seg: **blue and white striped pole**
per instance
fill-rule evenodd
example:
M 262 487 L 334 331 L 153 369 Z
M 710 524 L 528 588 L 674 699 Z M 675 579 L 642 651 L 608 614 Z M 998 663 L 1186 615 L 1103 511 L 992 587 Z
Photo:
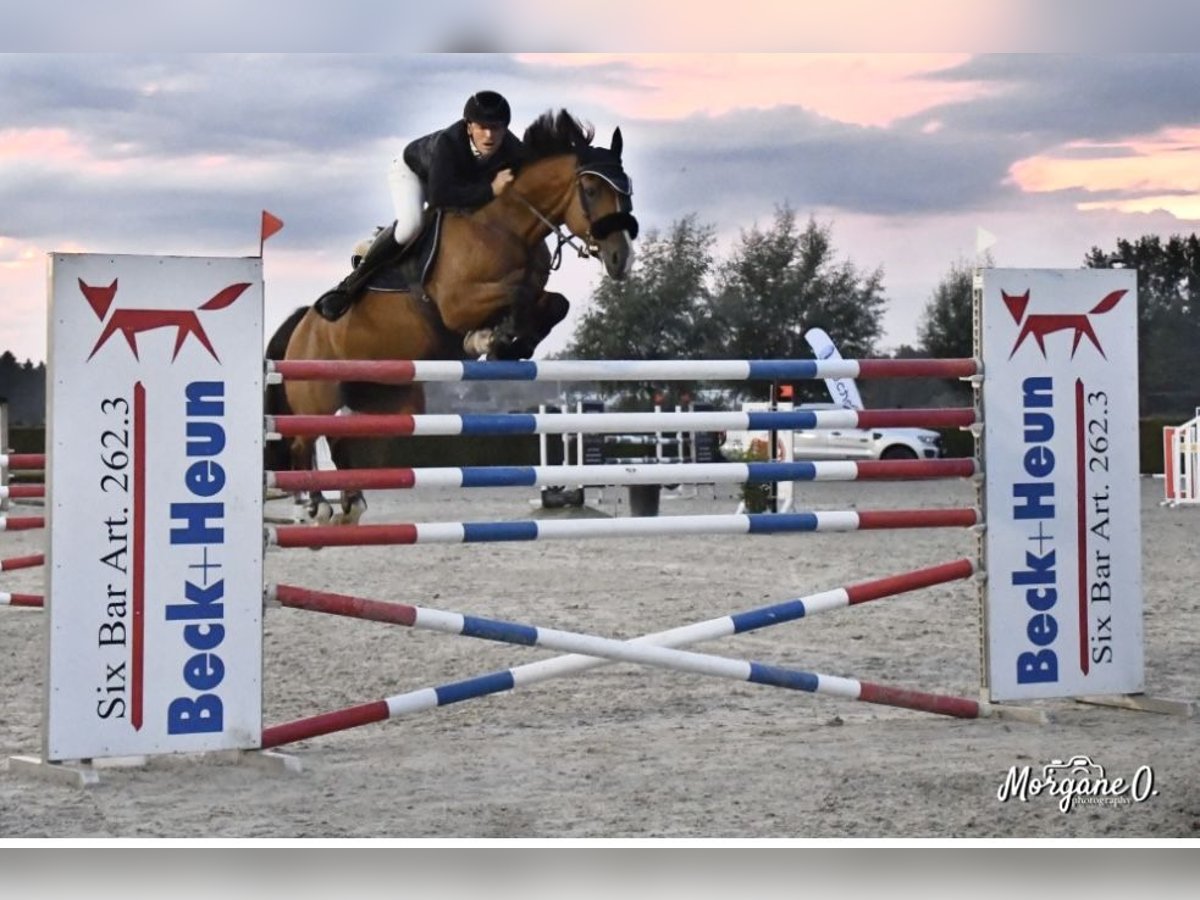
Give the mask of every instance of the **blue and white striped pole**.
M 361 546 L 514 542 L 562 539 L 610 538 L 679 535 L 760 535 L 809 532 L 841 532 L 882 529 L 975 527 L 983 520 L 978 510 L 969 506 L 952 508 L 810 511 L 779 514 L 694 515 L 644 518 L 543 520 L 521 520 L 506 522 L 401 523 L 370 525 L 272 525 L 265 528 L 267 544 L 283 547 Z
M 924 460 L 803 461 L 776 463 L 675 463 L 666 468 L 656 464 L 629 463 L 625 464 L 544 466 L 505 466 L 279 471 L 266 472 L 266 487 L 289 491 L 432 488 L 539 487 L 576 483 L 615 485 L 637 485 L 670 483 L 693 484 L 754 484 L 778 481 L 824 481 L 895 480 L 972 477 L 978 473 L 975 460 L 968 458 Z

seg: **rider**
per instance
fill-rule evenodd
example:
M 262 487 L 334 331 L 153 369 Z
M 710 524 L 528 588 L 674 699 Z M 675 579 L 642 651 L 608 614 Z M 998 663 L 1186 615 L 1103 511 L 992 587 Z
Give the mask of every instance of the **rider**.
M 506 98 L 494 91 L 480 91 L 470 96 L 464 105 L 463 118 L 446 128 L 410 142 L 390 166 L 388 180 L 397 219 L 379 233 L 354 270 L 340 284 L 317 299 L 315 309 L 327 320 L 334 321 L 347 311 L 373 275 L 389 263 L 399 260 L 420 231 L 425 202 L 433 209 L 476 210 L 504 192 L 515 177 L 512 168 L 518 164 L 523 147 L 520 140 L 508 130 L 512 112 Z

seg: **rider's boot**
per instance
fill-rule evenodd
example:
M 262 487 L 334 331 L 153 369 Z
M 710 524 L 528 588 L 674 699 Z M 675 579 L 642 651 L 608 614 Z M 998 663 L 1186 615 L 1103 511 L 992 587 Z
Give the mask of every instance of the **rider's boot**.
M 355 269 L 337 286 L 324 294 L 315 302 L 314 307 L 319 314 L 328 321 L 335 321 L 346 313 L 373 276 L 386 265 L 400 257 L 407 248 L 395 243 L 395 221 L 390 226 L 380 231 Z

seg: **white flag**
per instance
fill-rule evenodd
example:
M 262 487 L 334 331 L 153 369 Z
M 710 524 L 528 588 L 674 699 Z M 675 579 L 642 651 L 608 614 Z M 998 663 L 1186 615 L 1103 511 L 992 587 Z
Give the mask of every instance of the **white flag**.
M 860 410 L 865 409 L 854 378 L 826 378 L 825 382 L 833 400 L 842 408 Z M 810 328 L 804 335 L 817 359 L 842 359 L 841 355 L 827 333 L 821 328 Z
M 976 254 L 981 255 L 998 242 L 995 235 L 989 231 L 981 227 L 977 227 L 976 246 Z

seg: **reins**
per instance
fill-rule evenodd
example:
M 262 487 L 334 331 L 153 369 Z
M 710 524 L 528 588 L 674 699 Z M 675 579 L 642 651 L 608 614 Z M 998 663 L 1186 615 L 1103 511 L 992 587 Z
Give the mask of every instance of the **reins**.
M 513 189 L 511 193 L 533 213 L 556 237 L 557 244 L 553 252 L 550 267 L 551 271 L 557 270 L 561 265 L 563 245 L 568 245 L 575 249 L 580 258 L 591 258 L 594 254 L 593 248 L 585 243 L 577 246 L 578 237 L 570 233 L 564 234 L 562 227 L 553 223 L 525 197 Z

